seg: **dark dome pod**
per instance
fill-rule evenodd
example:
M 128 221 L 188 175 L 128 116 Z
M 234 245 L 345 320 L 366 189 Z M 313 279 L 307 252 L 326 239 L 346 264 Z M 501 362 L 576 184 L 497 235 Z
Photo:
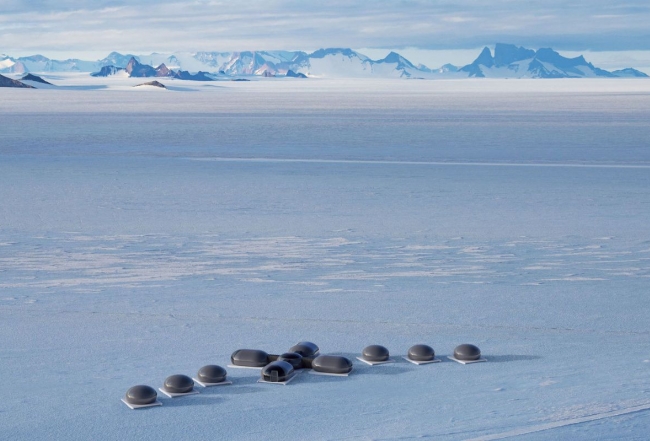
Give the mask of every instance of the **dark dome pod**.
M 481 353 L 480 349 L 476 346 L 471 344 L 461 344 L 455 348 L 454 352 L 454 356 L 457 360 L 466 361 L 472 361 L 480 359 Z
M 409 348 L 407 356 L 410 360 L 417 361 L 429 361 L 434 360 L 435 354 L 434 349 L 427 345 L 422 344 L 418 344 Z
M 175 374 L 177 375 L 172 375 L 166 378 L 164 382 L 163 389 L 168 392 L 173 393 L 186 393 L 192 391 L 194 386 L 194 381 L 189 377 L 185 375 L 179 374 Z
M 232 364 L 237 366 L 256 367 L 262 367 L 266 366 L 269 362 L 269 357 L 267 353 L 261 350 L 249 349 L 241 349 L 234 352 L 231 356 L 231 360 Z
M 264 381 L 273 382 L 283 382 L 291 378 L 294 372 L 293 366 L 288 362 L 278 360 L 280 361 L 275 361 L 267 365 L 263 368 L 261 372 L 261 376 Z
M 220 383 L 226 380 L 227 372 L 223 367 L 216 365 L 206 365 L 199 369 L 197 376 L 198 380 L 204 383 Z
M 352 363 L 347 357 L 332 355 L 320 355 L 312 360 L 312 369 L 317 372 L 336 374 L 344 374 L 349 373 L 352 369 Z
M 145 385 L 137 385 L 128 389 L 125 395 L 125 401 L 130 404 L 135 405 L 143 405 L 150 404 L 155 402 L 157 398 L 157 393 L 152 387 Z
M 300 369 L 304 366 L 302 366 L 302 361 L 303 357 L 299 353 L 289 352 L 288 353 L 284 353 L 279 356 L 277 360 L 281 361 L 285 361 L 289 363 L 293 366 L 294 369 Z
M 313 357 L 317 355 L 319 351 L 319 347 L 315 344 L 307 341 L 303 341 L 298 343 L 290 348 L 288 352 L 294 352 L 299 354 L 303 357 Z
M 387 348 L 383 346 L 379 345 L 370 345 L 363 349 L 362 354 L 362 358 L 368 361 L 376 362 L 387 361 L 389 358 L 389 352 Z

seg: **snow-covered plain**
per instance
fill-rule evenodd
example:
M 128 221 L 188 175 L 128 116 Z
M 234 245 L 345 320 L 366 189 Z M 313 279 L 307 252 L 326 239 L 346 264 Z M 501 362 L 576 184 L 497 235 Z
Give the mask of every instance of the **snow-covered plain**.
M 92 79 L 79 75 L 43 76 L 61 90 L 0 90 L 0 439 L 503 439 L 647 439 L 650 414 L 650 82 L 639 80 L 497 80 L 427 81 L 281 80 L 207 83 L 169 82 L 173 90 L 132 89 L 134 79 Z M 279 354 L 300 340 L 314 341 L 325 352 L 355 357 L 367 344 L 385 344 L 399 362 L 375 368 L 358 363 L 348 379 L 303 374 L 285 387 L 257 384 L 257 371 L 228 369 L 233 386 L 205 389 L 198 395 L 174 399 L 161 398 L 163 407 L 132 411 L 119 400 L 130 386 L 143 383 L 159 388 L 166 376 L 177 373 L 192 375 L 204 364 L 228 365 L 230 353 L 239 348 L 258 348 Z M 432 345 L 444 362 L 416 367 L 399 358 L 416 342 Z M 476 343 L 490 362 L 464 366 L 446 360 L 457 344 Z

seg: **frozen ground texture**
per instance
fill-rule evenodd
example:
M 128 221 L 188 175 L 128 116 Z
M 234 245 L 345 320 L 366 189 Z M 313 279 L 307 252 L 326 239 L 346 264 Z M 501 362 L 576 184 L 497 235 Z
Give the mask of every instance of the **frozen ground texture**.
M 523 81 L 344 81 L 223 83 L 204 87 L 177 82 L 177 90 L 137 92 L 124 82 L 96 91 L 86 78 L 66 77 L 72 89 L 36 91 L 0 90 L 0 376 L 0 438 L 17 439 L 492 439 L 648 439 L 650 397 L 650 82 L 617 80 Z M 226 365 L 235 348 L 259 348 L 277 354 L 301 340 L 315 341 L 324 352 L 355 356 L 368 344 L 385 344 L 397 358 L 415 343 L 431 344 L 442 359 L 465 341 L 479 345 L 490 362 L 465 366 L 447 361 L 418 367 L 402 361 L 378 368 L 355 363 L 355 373 L 344 379 L 303 374 L 286 387 L 256 384 L 256 371 L 228 369 L 233 386 L 202 390 L 200 395 L 163 401 L 162 407 L 132 412 L 119 400 L 130 386 L 143 383 L 158 387 L 173 373 L 193 374 L 206 363 Z

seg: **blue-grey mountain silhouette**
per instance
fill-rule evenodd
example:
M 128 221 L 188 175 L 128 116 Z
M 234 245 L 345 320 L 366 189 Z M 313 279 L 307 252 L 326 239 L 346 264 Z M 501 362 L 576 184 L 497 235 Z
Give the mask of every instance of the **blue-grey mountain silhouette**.
M 632 68 L 623 68 L 625 69 L 616 70 L 612 72 L 613 75 L 617 77 L 629 77 L 644 78 L 648 78 L 648 75 L 636 69 Z
M 124 70 L 124 68 L 118 67 L 111 65 L 107 66 L 103 66 L 98 72 L 91 73 L 91 76 L 96 77 L 105 77 L 116 74 L 117 73 Z
M 104 59 L 96 61 L 85 61 L 76 59 L 52 60 L 41 55 L 14 58 L 4 55 L 0 58 L 2 73 L 57 72 L 75 71 L 92 72 L 94 76 L 105 76 L 117 73 L 120 68 L 125 68 L 130 77 L 169 77 L 200 81 L 212 80 L 216 76 L 285 76 L 302 75 L 312 77 L 445 78 L 484 77 L 501 78 L 572 78 L 595 77 L 647 77 L 644 73 L 631 68 L 626 68 L 611 72 L 596 67 L 582 57 L 568 58 L 549 48 L 535 50 L 504 43 L 497 43 L 493 51 L 486 47 L 472 63 L 459 68 L 449 64 L 436 68 L 430 68 L 421 64 L 415 64 L 396 52 L 391 52 L 382 59 L 374 60 L 349 48 L 323 48 L 310 53 L 299 51 L 253 51 L 231 52 L 179 52 L 171 54 L 128 55 L 112 52 Z
M 26 75 L 21 78 L 22 81 L 31 81 L 40 83 L 48 85 L 52 85 L 53 84 L 49 82 L 38 76 L 34 75 L 30 73 Z
M 11 79 L 2 75 L 0 75 L 0 87 L 22 88 L 30 88 L 35 89 L 35 87 L 25 84 L 20 81 Z
M 178 79 L 196 81 L 213 81 L 213 78 L 209 77 L 207 72 L 200 71 L 194 75 L 189 72 L 180 70 L 176 72 L 172 72 L 172 77 Z
M 98 62 L 102 66 L 113 66 L 121 68 L 125 68 L 131 59 L 134 58 L 138 61 L 140 61 L 138 57 L 133 55 L 129 54 L 124 55 L 117 52 L 111 52 L 108 56 Z
M 289 69 L 286 74 L 286 77 L 299 78 L 307 78 L 307 76 L 302 73 L 297 73 L 290 69 Z
M 617 77 L 614 73 L 598 68 L 586 61 L 584 57 L 567 58 L 550 48 L 541 48 L 536 51 L 509 44 L 498 43 L 495 47 L 493 56 L 489 48 L 485 47 L 477 58 L 472 63 L 461 68 L 460 72 L 466 72 L 469 77 L 489 77 L 570 78 L 599 77 Z
M 126 72 L 128 73 L 130 77 L 153 77 L 157 76 L 157 72 L 153 67 L 148 65 L 142 64 L 133 57 L 132 57 L 125 67 Z

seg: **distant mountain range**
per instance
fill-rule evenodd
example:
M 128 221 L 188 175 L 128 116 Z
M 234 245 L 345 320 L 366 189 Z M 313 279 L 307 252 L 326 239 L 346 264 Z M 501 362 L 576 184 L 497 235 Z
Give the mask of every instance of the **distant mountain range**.
M 310 54 L 301 51 L 207 52 L 139 55 L 111 53 L 104 59 L 96 61 L 87 61 L 76 59 L 52 60 L 40 55 L 14 58 L 0 54 L 0 73 L 57 72 L 75 71 L 91 73 L 95 76 L 106 76 L 119 74 L 134 77 L 165 77 L 204 81 L 225 77 L 262 76 L 368 78 L 462 78 L 477 77 L 500 78 L 575 78 L 598 77 L 648 77 L 645 73 L 632 68 L 628 68 L 611 72 L 601 69 L 586 61 L 583 56 L 568 58 L 549 48 L 535 50 L 499 43 L 492 52 L 487 46 L 472 63 L 461 67 L 448 64 L 435 69 L 419 64 L 415 65 L 398 53 L 392 52 L 382 59 L 374 60 L 351 49 L 339 48 L 320 49 Z
M 471 77 L 484 77 L 501 78 L 505 77 L 524 78 L 574 78 L 597 77 L 647 77 L 647 75 L 635 69 L 629 68 L 611 72 L 595 67 L 581 56 L 574 58 L 567 58 L 562 56 L 557 52 L 549 48 L 543 48 L 536 51 L 507 44 L 495 44 L 494 56 L 486 46 L 474 62 L 459 69 Z
M 187 71 L 179 70 L 175 71 L 170 69 L 163 63 L 155 68 L 149 65 L 141 63 L 132 55 L 124 68 L 112 65 L 104 66 L 97 72 L 91 73 L 91 76 L 100 77 L 104 77 L 117 74 L 122 71 L 130 77 L 165 77 L 197 81 L 211 81 L 214 79 L 209 76 L 207 72 L 200 71 L 196 74 L 192 74 Z
M 36 88 L 32 86 L 24 83 L 20 81 L 8 78 L 2 75 L 0 75 L 0 87 L 22 88 Z

